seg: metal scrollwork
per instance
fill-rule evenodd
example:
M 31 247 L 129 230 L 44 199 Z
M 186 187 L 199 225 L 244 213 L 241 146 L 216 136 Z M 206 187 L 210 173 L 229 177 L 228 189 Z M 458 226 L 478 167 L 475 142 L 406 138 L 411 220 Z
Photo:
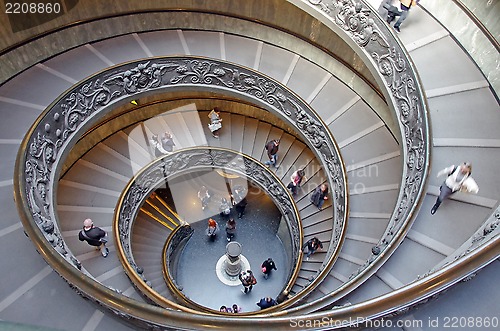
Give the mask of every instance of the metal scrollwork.
M 115 218 L 119 234 L 118 241 L 122 247 L 124 255 L 131 266 L 136 266 L 130 244 L 130 238 L 134 221 L 143 203 L 152 192 L 172 176 L 176 176 L 191 171 L 213 169 L 221 169 L 240 174 L 256 184 L 267 193 L 281 212 L 290 230 L 292 242 L 292 249 L 291 254 L 294 260 L 298 260 L 301 246 L 301 227 L 300 218 L 288 190 L 274 174 L 257 161 L 248 156 L 230 150 L 202 147 L 196 147 L 177 151 L 154 161 L 140 171 L 131 181 L 122 195 L 121 204 L 118 208 Z M 180 236 L 176 240 L 182 237 L 184 232 L 180 232 Z M 289 284 L 293 286 L 293 279 Z M 170 249 L 169 256 L 173 254 Z
M 345 225 L 346 186 L 345 175 L 336 145 L 327 128 L 309 106 L 278 82 L 251 70 L 230 63 L 193 57 L 166 57 L 128 63 L 102 72 L 78 84 L 54 103 L 34 126 L 32 135 L 27 138 L 27 150 L 24 155 L 24 166 L 22 170 L 24 174 L 24 190 L 31 217 L 53 247 L 70 262 L 75 259 L 66 248 L 57 224 L 57 214 L 53 205 L 54 198 L 52 192 L 58 175 L 52 170 L 65 160 L 61 159 L 70 143 L 79 138 L 79 133 L 84 125 L 98 121 L 114 103 L 124 98 L 130 98 L 137 94 L 175 86 L 204 86 L 212 88 L 220 87 L 244 95 L 264 104 L 267 108 L 283 118 L 293 127 L 306 138 L 307 142 L 320 159 L 328 161 L 329 166 L 326 172 L 332 186 L 338 190 L 334 200 L 334 234 L 341 234 Z M 187 166 L 186 155 L 178 155 L 165 161 L 163 168 L 142 179 L 145 186 L 160 176 L 168 176 L 172 169 Z M 326 261 L 334 256 L 340 244 L 340 236 L 336 235 L 331 240 Z M 140 200 L 144 193 L 139 186 L 128 192 L 130 198 Z M 277 194 L 276 199 L 281 205 L 286 205 L 286 200 Z M 125 204 L 125 210 L 132 207 Z M 128 234 L 120 232 L 120 237 Z M 131 222 L 125 218 L 125 222 Z
M 403 137 L 402 144 L 405 162 L 403 170 L 403 179 L 396 207 L 383 237 L 377 246 L 378 254 L 374 254 L 349 278 L 353 278 L 366 270 L 381 256 L 388 254 L 379 254 L 386 250 L 394 240 L 399 240 L 400 233 L 408 223 L 413 221 L 412 215 L 417 202 L 421 199 L 425 178 L 427 177 L 429 157 L 429 133 L 426 115 L 426 107 L 418 80 L 402 47 L 396 42 L 388 41 L 391 37 L 385 25 L 364 2 L 351 0 L 309 0 L 310 4 L 328 15 L 330 19 L 346 33 L 359 47 L 362 52 L 373 61 L 374 67 L 378 69 L 380 77 L 384 80 L 391 99 L 396 111 Z

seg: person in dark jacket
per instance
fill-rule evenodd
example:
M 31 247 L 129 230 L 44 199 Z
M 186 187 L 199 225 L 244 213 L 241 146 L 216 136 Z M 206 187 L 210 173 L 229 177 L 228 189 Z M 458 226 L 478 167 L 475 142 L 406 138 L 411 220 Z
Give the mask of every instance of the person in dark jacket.
M 238 218 L 242 218 L 244 214 L 246 206 L 247 206 L 247 200 L 245 196 L 245 190 L 242 186 L 238 186 L 234 188 L 234 194 L 231 195 L 231 199 L 232 203 L 235 207 L 235 209 L 238 215 Z
M 314 237 L 310 239 L 303 245 L 302 250 L 303 252 L 307 248 L 306 256 L 306 260 L 308 260 L 311 255 L 315 253 L 318 249 L 322 249 L 323 247 L 322 243 L 321 242 L 317 237 Z
M 278 139 L 277 139 L 269 141 L 265 146 L 266 151 L 267 149 L 267 153 L 269 160 L 264 163 L 268 166 L 272 165 L 277 168 L 277 161 L 278 157 L 277 155 L 279 148 L 280 140 Z
M 262 309 L 264 309 L 277 305 L 277 303 L 273 298 L 269 297 L 264 297 L 257 303 L 256 304 Z
M 401 10 L 398 21 L 394 24 L 394 28 L 399 34 L 401 24 L 405 21 L 409 14 L 410 10 L 410 8 L 416 6 L 419 1 L 420 0 L 400 0 L 401 4 L 400 6 Z
M 328 188 L 327 184 L 322 184 L 315 189 L 310 198 L 311 203 L 316 206 L 319 210 L 322 210 L 322 207 L 324 203 L 328 198 Z
M 95 247 L 100 250 L 103 257 L 108 257 L 109 251 L 105 244 L 106 244 L 107 240 L 107 233 L 99 227 L 95 227 L 91 219 L 85 219 L 83 229 L 79 233 L 79 241 L 86 241 L 90 245 Z
M 228 242 L 232 240 L 234 237 L 236 233 L 236 221 L 232 218 L 230 218 L 226 223 L 226 232 L 227 240 Z
M 277 270 L 275 263 L 272 259 L 273 258 L 269 258 L 263 262 L 261 266 L 263 274 L 264 274 L 264 278 L 267 279 L 273 270 Z

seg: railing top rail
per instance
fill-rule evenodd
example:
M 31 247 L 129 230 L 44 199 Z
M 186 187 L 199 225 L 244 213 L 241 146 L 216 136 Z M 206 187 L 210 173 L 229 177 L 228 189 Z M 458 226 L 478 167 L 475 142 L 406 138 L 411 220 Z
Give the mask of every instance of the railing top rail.
M 56 185 L 64 160 L 82 133 L 96 125 L 106 114 L 109 108 L 124 103 L 142 94 L 152 93 L 167 88 L 175 89 L 196 88 L 202 90 L 215 90 L 249 100 L 267 109 L 283 119 L 299 133 L 316 155 L 326 166 L 324 171 L 335 194 L 332 202 L 337 206 L 333 211 L 334 229 L 327 255 L 326 265 L 336 259 L 346 225 L 347 196 L 346 173 L 339 155 L 338 147 L 326 126 L 315 112 L 299 97 L 278 82 L 253 70 L 219 60 L 185 56 L 181 57 L 160 57 L 130 62 L 104 70 L 73 86 L 49 106 L 30 129 L 22 143 L 16 162 L 15 189 L 19 210 L 28 233 L 49 264 L 76 288 L 81 289 L 82 295 L 88 296 L 113 309 L 124 306 L 110 307 L 117 299 L 109 299 L 114 293 L 97 285 L 87 286 L 95 282 L 80 273 L 81 264 L 67 247 L 59 229 L 56 205 Z M 324 268 L 320 273 L 325 277 L 329 269 Z
M 113 230 L 117 245 L 118 255 L 128 276 L 143 293 L 162 306 L 191 312 L 193 309 L 187 309 L 163 297 L 153 289 L 144 284 L 143 280 L 137 272 L 137 266 L 131 246 L 131 238 L 133 226 L 139 210 L 143 203 L 160 185 L 172 178 L 190 172 L 211 169 L 218 169 L 238 174 L 257 185 L 272 199 L 287 223 L 292 239 L 291 254 L 295 263 L 282 291 L 288 293 L 293 286 L 298 276 L 302 258 L 299 250 L 302 246 L 303 232 L 298 209 L 289 191 L 276 175 L 257 160 L 245 154 L 223 148 L 202 146 L 181 149 L 152 161 L 144 167 L 133 177 L 125 188 L 120 198 L 114 215 Z M 276 310 L 296 302 L 297 298 L 292 298 L 281 305 L 274 307 L 270 311 Z M 195 307 L 201 311 L 209 311 L 211 310 L 190 299 L 190 305 Z M 186 297 L 181 293 L 176 290 L 178 297 Z

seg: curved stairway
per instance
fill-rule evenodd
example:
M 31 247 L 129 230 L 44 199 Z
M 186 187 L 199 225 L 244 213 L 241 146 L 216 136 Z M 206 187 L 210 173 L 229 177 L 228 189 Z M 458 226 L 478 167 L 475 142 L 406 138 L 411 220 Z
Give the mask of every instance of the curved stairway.
M 421 211 L 407 238 L 389 261 L 367 282 L 341 301 L 355 303 L 399 288 L 431 269 L 453 253 L 479 226 L 497 204 L 499 193 L 495 163 L 500 159 L 498 130 L 495 125 L 500 122 L 498 104 L 483 77 L 443 28 L 415 7 L 400 36 L 407 47 L 420 73 L 429 101 L 434 138 L 433 169 L 426 197 Z M 124 329 L 123 325 L 88 305 L 62 284 L 59 278 L 41 261 L 22 237 L 22 229 L 11 198 L 12 172 L 17 151 L 22 136 L 43 109 L 69 86 L 84 77 L 111 64 L 147 56 L 182 52 L 223 58 L 216 42 L 221 33 L 190 31 L 163 31 L 121 36 L 77 48 L 27 70 L 0 88 L 0 111 L 4 114 L 1 126 L 0 147 L 2 167 L 0 185 L 5 221 L 0 230 L 1 244 L 5 251 L 13 247 L 22 259 L 2 261 L 6 270 L 17 271 L 2 278 L 6 285 L 0 292 L 0 319 L 38 324 L 61 329 Z M 342 284 L 366 259 L 384 231 L 393 208 L 400 176 L 399 151 L 392 136 L 381 122 L 357 96 L 332 78 L 325 84 L 326 73 L 317 67 L 309 84 L 300 84 L 313 65 L 294 54 L 280 48 L 235 36 L 222 34 L 227 51 L 242 45 L 263 50 L 260 59 L 244 57 L 236 58 L 237 52 L 227 52 L 227 59 L 250 66 L 286 83 L 311 104 L 330 127 L 340 147 L 349 172 L 350 210 L 346 240 L 339 259 L 330 274 L 308 300 L 319 299 Z M 149 150 L 137 153 L 142 156 L 131 163 L 125 156 L 126 150 L 118 151 L 119 142 L 128 136 L 128 130 L 124 130 L 99 145 L 76 163 L 60 182 L 58 198 L 60 218 L 64 237 L 87 271 L 99 281 L 139 300 L 112 254 L 105 260 L 76 239 L 83 218 L 90 216 L 109 231 L 115 201 L 131 175 L 146 161 Z M 443 167 L 467 159 L 474 163 L 474 176 L 481 188 L 478 196 L 458 194 L 444 204 L 433 218 L 428 213 L 437 193 L 440 182 L 434 175 Z M 321 236 L 321 229 L 315 229 L 315 222 L 329 217 L 308 208 L 307 191 L 303 191 L 297 202 L 309 234 Z M 262 156 L 262 142 L 254 140 L 254 145 L 243 139 L 230 139 L 243 152 Z M 303 165 L 308 158 L 299 155 L 280 167 L 278 172 L 286 182 L 293 164 Z M 33 309 L 31 319 L 26 319 L 26 309 L 34 296 L 48 308 L 42 313 Z M 298 288 L 308 283 L 308 271 L 314 273 L 314 258 L 310 263 L 311 269 L 304 268 L 297 282 Z M 242 123 L 241 116 L 228 113 L 224 123 Z M 57 319 L 62 310 L 75 322 L 71 326 Z M 378 169 L 375 176 L 363 176 L 359 169 Z M 187 144 L 212 144 L 210 136 Z M 437 52 L 450 55 L 445 63 L 433 54 Z M 259 121 L 246 118 L 244 128 L 252 127 Z M 314 179 L 314 167 L 310 167 L 307 178 Z M 469 109 L 479 109 L 482 116 L 477 116 Z M 450 114 L 454 116 L 454 127 L 449 126 Z M 471 127 L 471 120 L 481 123 Z M 54 295 L 65 300 L 51 300 Z M 339 95 L 332 103 L 331 95 Z M 64 309 L 71 302 L 72 310 Z M 327 298 L 319 304 L 330 303 Z M 220 139 L 222 145 L 229 140 Z M 419 24 L 427 28 L 418 29 Z

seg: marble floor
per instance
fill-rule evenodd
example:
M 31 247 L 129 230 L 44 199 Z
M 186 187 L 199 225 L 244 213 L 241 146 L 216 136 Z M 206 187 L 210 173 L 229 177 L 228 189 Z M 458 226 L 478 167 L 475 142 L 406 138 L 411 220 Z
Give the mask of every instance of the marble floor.
M 190 224 L 194 230 L 193 234 L 180 258 L 180 267 L 177 276 L 178 284 L 182 286 L 184 294 L 192 300 L 204 306 L 217 310 L 223 305 L 228 306 L 235 304 L 241 306 L 243 312 L 253 311 L 261 309 L 255 304 L 263 297 L 270 296 L 274 298 L 279 294 L 285 284 L 291 267 L 288 262 L 287 251 L 277 234 L 281 220 L 281 214 L 269 197 L 258 188 L 248 184 L 247 207 L 243 217 L 239 220 L 234 209 L 230 215 L 236 219 L 236 234 L 234 240 L 242 245 L 242 254 L 247 260 L 258 282 L 249 294 L 242 293 L 243 286 L 238 281 L 231 285 L 227 285 L 218 278 L 216 272 L 217 261 L 225 254 L 227 242 L 225 231 L 225 219 L 218 214 L 221 191 L 213 192 L 209 206 L 202 212 L 205 218 L 201 220 Z M 261 263 L 269 257 L 273 258 L 278 270 L 274 271 L 268 279 L 264 278 L 260 268 Z M 220 229 L 214 242 L 207 238 L 206 231 L 208 217 L 214 218 L 217 222 Z M 198 215 L 202 206 L 196 206 Z

